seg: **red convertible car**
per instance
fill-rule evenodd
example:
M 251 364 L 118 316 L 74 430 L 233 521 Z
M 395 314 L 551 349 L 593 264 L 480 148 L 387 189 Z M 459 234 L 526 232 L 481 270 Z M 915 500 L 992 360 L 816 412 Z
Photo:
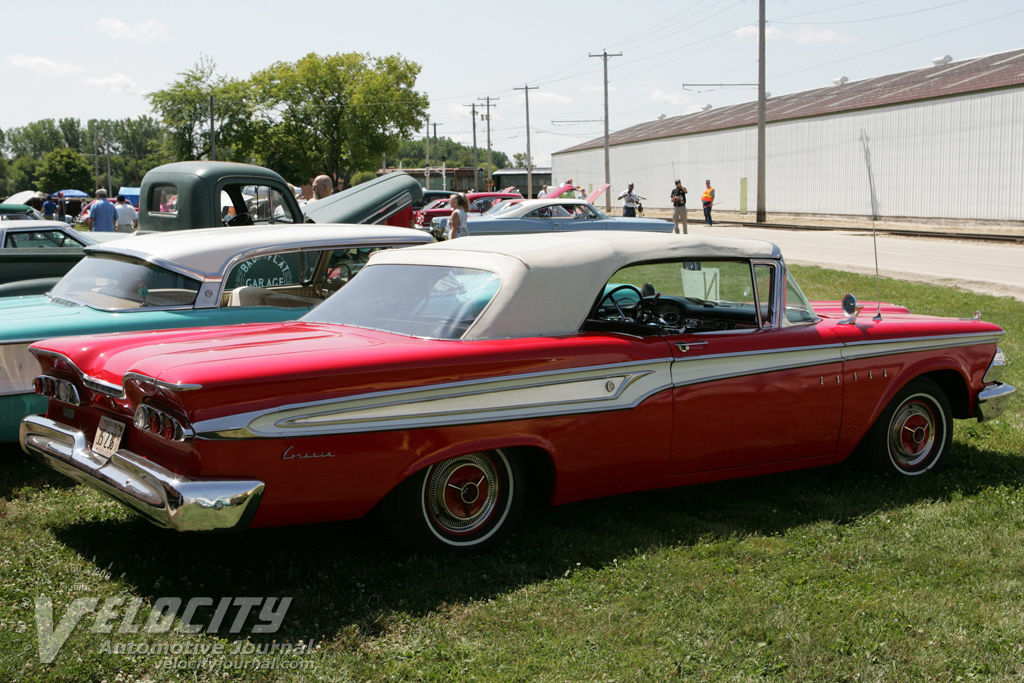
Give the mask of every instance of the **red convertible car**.
M 953 418 L 995 419 L 1015 390 L 998 380 L 1006 360 L 997 343 L 1004 330 L 977 317 L 958 319 L 915 315 L 896 305 L 879 305 L 862 314 L 854 302 L 809 304 L 775 245 L 768 242 L 644 233 L 583 232 L 474 238 L 377 253 L 349 284 L 296 322 L 48 340 L 31 346 L 43 369 L 35 389 L 49 397 L 47 413 L 22 422 L 21 445 L 52 467 L 126 504 L 160 526 L 183 530 L 235 529 L 359 518 L 378 506 L 395 534 L 414 548 L 468 553 L 485 549 L 510 531 L 529 490 L 555 503 L 837 463 L 857 450 L 881 469 L 908 479 L 937 468 L 950 448 Z

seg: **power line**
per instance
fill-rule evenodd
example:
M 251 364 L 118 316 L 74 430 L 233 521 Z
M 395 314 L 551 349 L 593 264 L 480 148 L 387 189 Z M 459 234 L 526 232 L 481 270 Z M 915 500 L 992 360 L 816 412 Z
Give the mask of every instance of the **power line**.
M 958 26 L 954 28 L 896 44 L 825 63 L 818 63 L 813 66 L 775 75 L 772 78 L 780 78 L 811 70 L 844 62 L 887 51 L 908 45 L 970 28 L 1001 19 L 1024 12 L 1024 8 L 998 16 L 972 23 Z
M 956 0 L 945 4 L 902 13 L 883 16 L 872 17 L 864 19 L 841 20 L 818 22 L 791 22 L 776 20 L 770 23 L 784 25 L 825 25 L 848 24 L 871 22 L 919 14 L 926 12 L 944 8 L 963 3 L 969 0 Z

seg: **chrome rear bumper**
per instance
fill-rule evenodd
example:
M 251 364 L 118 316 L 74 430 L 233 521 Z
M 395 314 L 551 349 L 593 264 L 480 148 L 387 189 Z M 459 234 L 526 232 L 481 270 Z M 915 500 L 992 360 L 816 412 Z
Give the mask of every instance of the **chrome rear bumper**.
M 242 530 L 248 526 L 258 507 L 265 487 L 263 482 L 255 480 L 192 479 L 178 475 L 130 451 L 120 449 L 109 459 L 91 450 L 83 432 L 38 415 L 30 415 L 21 422 L 20 441 L 24 450 L 55 470 L 79 482 L 94 488 L 131 508 L 159 526 L 181 531 Z
M 997 382 L 982 390 L 979 394 L 978 399 L 977 421 L 982 422 L 994 419 L 1003 413 L 1010 398 L 1016 392 L 1014 387 L 1005 383 Z

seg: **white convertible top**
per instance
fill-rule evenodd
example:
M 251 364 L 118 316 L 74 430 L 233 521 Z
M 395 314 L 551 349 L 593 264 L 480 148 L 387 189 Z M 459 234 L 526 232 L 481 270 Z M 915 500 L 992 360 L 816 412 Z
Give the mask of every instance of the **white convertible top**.
M 494 236 L 473 236 L 407 249 L 378 252 L 372 255 L 368 266 L 380 264 L 429 265 L 474 268 L 493 272 L 501 278 L 501 288 L 490 304 L 462 338 L 467 339 L 505 338 L 527 336 L 555 336 L 575 333 L 581 326 L 597 295 L 616 271 L 630 264 L 687 258 L 782 259 L 779 248 L 768 241 L 637 232 L 578 231 L 576 232 Z
M 151 233 L 87 247 L 88 254 L 119 254 L 134 257 L 170 270 L 206 280 L 220 279 L 228 266 L 236 260 L 262 254 L 288 251 L 369 247 L 381 245 L 414 245 L 429 242 L 431 238 L 421 231 L 383 225 L 317 224 L 308 223 L 297 224 L 278 223 L 270 225 L 213 228 Z

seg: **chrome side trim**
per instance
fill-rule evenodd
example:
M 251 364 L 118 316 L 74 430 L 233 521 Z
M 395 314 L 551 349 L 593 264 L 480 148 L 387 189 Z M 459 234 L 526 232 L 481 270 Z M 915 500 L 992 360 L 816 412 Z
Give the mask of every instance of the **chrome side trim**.
M 478 380 L 375 393 L 283 407 L 277 410 L 259 411 L 199 422 L 193 425 L 198 438 L 209 439 L 298 436 L 418 428 L 574 414 L 632 408 L 651 395 L 670 387 L 670 358 L 640 363 L 620 364 L 524 375 L 508 378 Z
M 730 354 L 718 354 L 679 358 L 672 366 L 673 387 L 680 387 L 718 380 L 842 362 L 842 345 L 824 345 L 818 347 L 808 348 L 768 350 Z
M 202 389 L 202 385 L 198 384 L 192 384 L 172 383 L 156 379 L 140 373 L 130 371 L 124 375 L 124 382 L 130 380 L 134 380 L 138 382 L 151 384 L 163 389 L 174 392 L 190 391 Z
M 1006 357 L 1001 348 L 997 347 L 996 351 L 990 364 L 983 378 L 983 382 L 988 383 L 997 382 L 1000 380 L 1006 365 Z
M 20 429 L 20 441 L 24 450 L 55 470 L 102 493 L 134 510 L 158 526 L 183 531 L 240 530 L 248 526 L 256 512 L 265 487 L 263 482 L 255 480 L 233 480 L 191 479 L 177 474 L 132 452 L 121 449 L 108 459 L 92 451 L 83 432 L 40 416 L 32 415 L 23 420 Z
M 915 352 L 920 351 L 995 343 L 1004 332 L 997 332 L 973 333 L 958 335 L 946 335 L 930 337 L 917 337 L 906 339 L 882 340 L 875 340 L 847 343 L 843 355 L 844 359 L 856 359 Z
M 1004 412 L 1010 399 L 1015 392 L 1015 388 L 1007 384 L 998 382 L 985 388 L 979 394 L 978 399 L 977 422 L 983 422 L 993 420 Z
M 83 383 L 89 388 L 100 393 L 117 398 L 124 398 L 123 387 L 112 383 L 103 381 L 89 376 L 82 372 L 80 368 L 69 358 L 63 354 L 47 350 L 31 348 L 28 350 L 37 357 L 41 355 L 48 356 L 59 359 L 71 366 L 82 379 Z

